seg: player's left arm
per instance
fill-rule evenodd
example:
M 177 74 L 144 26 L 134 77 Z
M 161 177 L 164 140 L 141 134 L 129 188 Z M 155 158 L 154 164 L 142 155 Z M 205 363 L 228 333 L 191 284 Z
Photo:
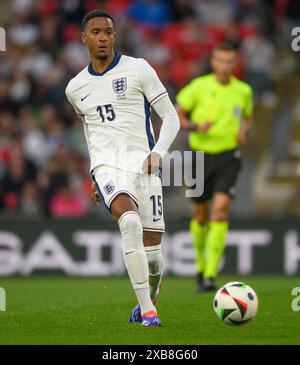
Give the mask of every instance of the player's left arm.
M 153 104 L 153 108 L 158 115 L 162 121 L 162 125 L 160 131 L 159 137 L 154 147 L 151 152 L 146 159 L 143 164 L 143 173 L 151 173 L 155 172 L 160 168 L 161 160 L 165 155 L 168 151 L 176 136 L 180 128 L 179 118 L 176 111 L 167 94 L 161 98 Z
M 156 112 L 162 121 L 159 137 L 154 147 L 151 152 L 145 160 L 142 169 L 144 173 L 155 173 L 160 167 L 161 160 L 168 151 L 180 128 L 179 118 L 165 88 L 158 77 L 155 71 L 146 61 L 142 60 L 138 68 L 138 70 L 142 92 Z

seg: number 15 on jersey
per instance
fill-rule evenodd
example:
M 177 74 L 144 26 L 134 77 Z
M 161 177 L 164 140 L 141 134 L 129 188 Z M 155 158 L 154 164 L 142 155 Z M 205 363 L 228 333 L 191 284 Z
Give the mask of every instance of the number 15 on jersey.
M 97 109 L 96 109 L 99 114 L 102 123 L 103 123 L 107 121 L 113 121 L 116 117 L 116 115 L 112 105 L 110 104 L 105 104 L 107 105 L 98 106 Z

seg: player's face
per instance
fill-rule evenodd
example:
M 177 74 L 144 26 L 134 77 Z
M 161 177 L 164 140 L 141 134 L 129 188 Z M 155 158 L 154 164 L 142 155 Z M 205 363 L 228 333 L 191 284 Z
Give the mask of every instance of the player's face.
M 217 50 L 213 52 L 213 53 L 211 61 L 211 65 L 214 73 L 224 76 L 230 76 L 234 68 L 236 59 L 236 53 L 233 51 L 229 51 Z
M 111 19 L 103 17 L 94 18 L 89 20 L 83 33 L 82 34 L 82 39 L 84 43 L 87 46 L 91 56 L 98 59 L 105 60 L 112 54 L 115 40 L 115 34 L 114 25 Z

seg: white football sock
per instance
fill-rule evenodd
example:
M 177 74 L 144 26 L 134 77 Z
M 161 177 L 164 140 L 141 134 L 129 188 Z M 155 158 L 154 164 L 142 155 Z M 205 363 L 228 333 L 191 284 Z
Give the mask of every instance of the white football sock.
M 140 217 L 135 211 L 128 211 L 123 213 L 118 222 L 122 238 L 123 258 L 134 290 L 141 308 L 141 312 L 145 313 L 152 310 L 156 311 L 155 307 L 151 301 L 149 287 L 149 271 L 147 258 L 143 244 L 143 230 Z
M 154 302 L 155 303 L 157 299 L 159 293 L 159 289 L 161 282 L 162 277 L 164 268 L 164 262 L 163 257 L 161 253 L 161 246 L 160 244 L 158 245 L 150 246 L 146 246 L 145 249 L 147 257 L 149 270 L 149 274 L 150 294 L 151 298 Z

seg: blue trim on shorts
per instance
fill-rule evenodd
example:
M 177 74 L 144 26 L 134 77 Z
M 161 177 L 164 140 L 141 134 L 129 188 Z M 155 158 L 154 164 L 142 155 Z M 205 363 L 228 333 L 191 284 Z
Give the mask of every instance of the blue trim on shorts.
M 97 190 L 100 195 L 102 200 L 104 204 L 106 209 L 111 213 L 111 209 L 110 208 L 106 203 L 103 195 L 97 182 L 93 174 L 92 173 L 92 178 L 96 185 Z

